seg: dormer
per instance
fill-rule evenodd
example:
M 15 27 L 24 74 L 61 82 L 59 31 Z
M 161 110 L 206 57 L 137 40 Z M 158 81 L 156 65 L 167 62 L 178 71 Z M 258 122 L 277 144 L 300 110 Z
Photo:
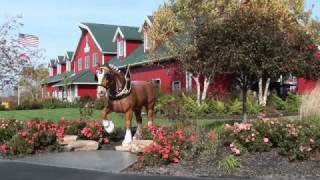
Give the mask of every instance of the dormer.
M 150 29 L 152 26 L 153 20 L 153 16 L 147 16 L 144 21 L 143 25 L 141 27 L 140 25 L 139 32 L 142 33 L 143 33 L 144 50 L 144 52 L 148 52 L 149 51 L 151 47 L 151 46 L 150 42 L 151 43 L 149 34 L 148 33 Z
M 73 54 L 75 54 L 71 51 L 67 51 L 64 57 L 64 59 L 66 63 L 66 72 L 72 72 L 73 70 L 72 62 Z
M 57 69 L 56 64 L 56 60 L 52 60 L 54 59 L 50 60 L 50 62 L 48 66 L 49 70 L 49 76 L 55 76 L 56 74 Z
M 64 59 L 64 56 L 58 56 L 57 61 L 57 74 L 60 74 L 65 72 L 66 68 L 66 63 Z
M 118 59 L 123 59 L 142 44 L 142 39 L 143 41 L 142 35 L 139 31 L 139 28 L 137 27 L 121 26 L 119 27 L 118 27 L 114 35 L 113 42 L 117 44 L 117 55 Z

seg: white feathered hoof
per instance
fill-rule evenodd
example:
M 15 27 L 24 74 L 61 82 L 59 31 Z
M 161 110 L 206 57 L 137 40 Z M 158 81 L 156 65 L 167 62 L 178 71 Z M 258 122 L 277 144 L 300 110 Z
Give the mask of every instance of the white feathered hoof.
M 130 145 L 132 142 L 132 134 L 130 129 L 127 129 L 126 132 L 125 137 L 122 143 L 122 145 Z
M 114 123 L 111 121 L 107 120 L 103 120 L 103 125 L 106 132 L 110 134 L 113 133 L 115 128 L 114 127 Z

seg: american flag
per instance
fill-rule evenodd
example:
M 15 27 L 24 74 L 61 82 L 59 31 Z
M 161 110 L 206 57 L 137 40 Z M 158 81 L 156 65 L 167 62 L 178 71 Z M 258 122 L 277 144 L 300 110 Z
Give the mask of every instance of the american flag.
M 19 34 L 19 37 L 18 42 L 23 45 L 26 46 L 37 47 L 39 43 L 39 38 L 37 36 L 28 34 Z

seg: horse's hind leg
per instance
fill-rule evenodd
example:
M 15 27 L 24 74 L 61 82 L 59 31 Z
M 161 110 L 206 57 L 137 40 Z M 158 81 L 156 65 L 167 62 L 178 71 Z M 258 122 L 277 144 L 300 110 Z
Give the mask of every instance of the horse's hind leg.
M 135 134 L 133 138 L 136 139 L 140 139 L 141 137 L 142 129 L 141 131 L 142 125 L 142 121 L 141 110 L 136 110 L 135 113 L 135 115 L 137 123 L 137 129 Z
M 153 115 L 154 107 L 154 103 L 150 103 L 149 105 L 148 103 L 146 110 L 147 110 L 147 114 L 148 124 L 149 126 L 153 124 Z

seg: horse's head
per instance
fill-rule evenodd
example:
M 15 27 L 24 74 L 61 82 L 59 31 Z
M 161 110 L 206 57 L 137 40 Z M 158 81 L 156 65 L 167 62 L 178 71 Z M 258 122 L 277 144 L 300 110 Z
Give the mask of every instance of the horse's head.
M 96 75 L 98 82 L 98 86 L 102 86 L 112 94 L 116 94 L 120 92 L 124 87 L 127 83 L 126 82 L 126 77 L 129 78 L 130 78 L 129 67 L 130 66 L 128 66 L 126 74 L 125 74 L 116 67 L 112 65 L 106 64 L 101 66 L 100 66 L 97 71 Z M 104 92 L 98 92 L 101 94 Z
M 96 76 L 98 81 L 98 85 L 103 87 L 107 89 L 110 88 L 111 83 L 113 80 L 113 75 L 114 77 L 115 73 L 119 73 L 120 71 L 111 65 L 106 64 L 99 67 L 96 73 Z

